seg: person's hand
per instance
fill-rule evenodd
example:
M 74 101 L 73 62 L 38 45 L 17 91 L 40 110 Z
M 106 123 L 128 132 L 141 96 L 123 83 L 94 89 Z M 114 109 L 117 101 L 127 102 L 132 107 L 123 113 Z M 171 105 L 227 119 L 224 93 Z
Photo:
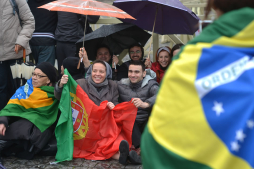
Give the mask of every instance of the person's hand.
M 4 124 L 0 124 L 0 135 L 4 135 L 3 136 L 5 135 L 6 128 Z
M 149 58 L 147 59 L 146 59 L 145 63 L 144 63 L 146 68 L 150 69 L 151 67 L 151 62 Z
M 115 68 L 114 64 L 114 62 L 116 66 L 117 65 L 119 61 L 118 57 L 115 55 L 113 55 L 112 60 L 112 67 Z
M 68 81 L 68 75 L 66 75 L 64 74 L 61 79 L 59 85 L 60 88 L 62 88 L 64 84 L 66 84 Z
M 23 48 L 21 45 L 15 44 L 15 49 L 14 50 L 17 55 L 19 51 L 24 49 Z
M 145 102 L 144 102 L 139 98 L 133 98 L 132 102 L 137 108 L 141 107 L 139 108 L 148 108 L 149 106 L 149 104 Z
M 83 58 L 83 61 L 84 65 L 86 68 L 90 66 L 90 61 L 88 60 L 88 56 L 86 51 L 84 47 L 82 48 L 80 48 L 79 55 L 80 58 Z
M 112 102 L 108 102 L 107 105 L 107 106 L 111 111 L 115 106 Z

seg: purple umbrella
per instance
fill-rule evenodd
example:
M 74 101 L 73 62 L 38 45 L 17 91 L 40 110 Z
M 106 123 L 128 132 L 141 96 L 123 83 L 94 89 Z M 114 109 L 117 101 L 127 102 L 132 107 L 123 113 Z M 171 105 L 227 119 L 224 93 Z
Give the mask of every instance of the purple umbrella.
M 188 34 L 193 35 L 198 29 L 198 24 L 199 18 L 191 10 L 186 7 L 178 0 L 115 0 L 113 5 L 123 10 L 135 18 L 137 20 L 125 19 L 120 19 L 121 21 L 134 24 L 141 28 L 149 31 L 153 31 L 154 26 L 154 32 L 162 35 L 167 34 Z

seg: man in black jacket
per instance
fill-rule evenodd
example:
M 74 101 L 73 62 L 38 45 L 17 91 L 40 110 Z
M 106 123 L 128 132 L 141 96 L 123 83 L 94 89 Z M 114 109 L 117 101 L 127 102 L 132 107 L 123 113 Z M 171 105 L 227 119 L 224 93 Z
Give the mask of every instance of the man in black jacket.
M 85 16 L 78 14 L 67 12 L 58 12 L 58 20 L 57 27 L 55 33 L 55 37 L 57 41 L 56 49 L 56 53 L 58 65 L 58 69 L 59 75 L 61 72 L 61 66 L 63 62 L 63 60 L 67 57 L 75 57 L 76 47 L 75 43 L 84 36 L 84 31 L 86 16 Z M 86 31 L 85 33 L 87 34 L 91 32 L 92 32 L 92 30 L 89 25 L 89 23 L 95 23 L 99 20 L 99 16 L 87 16 Z
M 48 11 L 47 9 L 38 8 L 38 7 L 51 2 L 55 0 L 28 0 L 28 4 L 35 19 L 35 31 L 32 36 L 32 39 L 29 41 L 33 56 L 37 65 L 43 62 L 48 62 L 52 64 L 53 66 L 55 63 L 55 38 L 54 36 L 57 23 L 57 12 L 52 11 Z

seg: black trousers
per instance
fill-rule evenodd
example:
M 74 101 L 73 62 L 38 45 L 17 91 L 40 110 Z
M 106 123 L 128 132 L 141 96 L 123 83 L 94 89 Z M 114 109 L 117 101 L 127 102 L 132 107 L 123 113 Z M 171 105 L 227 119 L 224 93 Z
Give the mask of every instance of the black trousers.
M 63 42 L 57 41 L 56 46 L 56 54 L 58 65 L 58 69 L 59 77 L 62 77 L 60 76 L 61 74 L 61 67 L 64 59 L 68 57 L 75 57 L 76 50 L 76 46 L 75 43 L 71 42 Z
M 140 123 L 140 122 L 135 121 L 133 128 L 132 135 L 132 146 L 133 144 L 135 148 L 139 148 L 140 146 L 141 136 L 147 123 L 147 121 L 143 122 Z

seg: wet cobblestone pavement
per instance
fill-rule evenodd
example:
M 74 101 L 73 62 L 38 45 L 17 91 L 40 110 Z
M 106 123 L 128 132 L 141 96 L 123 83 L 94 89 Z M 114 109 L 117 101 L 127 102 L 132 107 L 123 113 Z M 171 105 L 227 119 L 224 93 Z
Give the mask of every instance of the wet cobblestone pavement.
M 125 166 L 120 164 L 117 160 L 109 159 L 111 160 L 99 161 L 94 161 L 82 159 L 73 159 L 72 161 L 64 162 L 58 164 L 54 164 L 50 165 L 50 162 L 54 162 L 55 160 L 53 156 L 37 156 L 32 160 L 24 160 L 13 157 L 4 158 L 4 166 L 8 169 L 104 169 L 109 168 L 116 169 L 120 169 L 124 168 L 129 169 L 142 169 L 142 165 L 132 165 L 130 164 Z

